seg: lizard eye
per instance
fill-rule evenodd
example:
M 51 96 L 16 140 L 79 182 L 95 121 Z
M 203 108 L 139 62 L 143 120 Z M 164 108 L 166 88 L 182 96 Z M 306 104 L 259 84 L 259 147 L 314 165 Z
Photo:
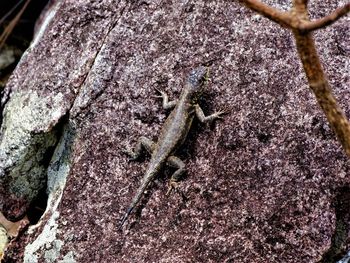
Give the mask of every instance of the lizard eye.
M 204 81 L 205 81 L 207 74 L 208 71 L 206 67 L 201 66 L 197 68 L 196 68 L 193 70 L 191 72 L 188 79 L 188 82 L 192 88 L 192 89 L 196 90 L 200 88 Z

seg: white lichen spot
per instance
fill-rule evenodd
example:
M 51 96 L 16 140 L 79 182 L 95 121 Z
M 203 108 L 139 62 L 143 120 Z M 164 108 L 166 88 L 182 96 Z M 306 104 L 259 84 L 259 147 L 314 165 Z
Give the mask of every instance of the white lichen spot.
M 260 14 L 256 14 L 252 16 L 252 20 L 256 22 L 260 21 L 262 17 Z
M 60 251 L 62 247 L 63 243 L 63 241 L 59 240 L 54 240 L 52 243 L 52 248 L 48 250 L 46 250 L 44 254 L 44 259 L 45 257 L 46 262 L 55 262 L 56 260 L 60 255 Z
M 49 219 L 42 232 L 34 242 L 26 246 L 24 254 L 24 263 L 34 263 L 38 262 L 38 258 L 40 254 L 41 250 L 45 249 L 45 247 L 51 247 L 51 243 L 56 239 L 57 230 L 58 224 L 57 226 L 56 220 L 59 216 L 59 214 L 56 210 L 52 215 L 50 219 Z
M 45 260 L 47 263 L 56 262 L 60 256 L 60 252 L 64 244 L 62 240 L 57 239 L 58 224 L 56 222 L 59 216 L 59 212 L 55 211 L 47 222 L 42 231 L 40 235 L 31 243 L 26 246 L 24 254 L 24 263 L 37 263 L 40 256 L 44 255 Z M 71 263 L 75 262 L 72 251 L 65 256 L 63 260 L 58 262 L 71 262 Z
M 349 263 L 350 261 L 350 249 L 348 252 L 341 260 L 337 261 L 337 263 Z
M 72 251 L 68 252 L 63 258 L 63 259 L 58 261 L 58 263 L 76 263 L 75 258 L 74 260 L 74 255 Z

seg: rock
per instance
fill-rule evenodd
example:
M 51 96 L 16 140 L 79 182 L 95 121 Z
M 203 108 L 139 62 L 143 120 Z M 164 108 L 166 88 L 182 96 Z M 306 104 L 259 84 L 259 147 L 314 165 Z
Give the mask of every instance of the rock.
M 9 77 L 10 73 L 13 70 L 15 63 L 23 53 L 21 50 L 14 46 L 11 46 L 5 45 L 1 48 L 0 53 L 0 91 L 2 92 Z
M 1 226 L 0 227 L 0 260 L 2 259 L 4 252 L 5 249 L 9 241 L 8 237 L 7 236 L 7 232 L 5 228 Z
M 337 251 L 333 258 L 340 259 L 350 247 L 348 202 L 343 201 L 350 191 L 350 162 L 341 148 L 309 89 L 290 32 L 234 2 L 183 1 L 57 1 L 47 13 L 42 27 L 10 79 L 3 98 L 4 109 L 0 147 L 0 209 L 10 218 L 19 218 L 24 214 L 37 194 L 47 183 L 48 203 L 45 213 L 37 225 L 32 226 L 9 247 L 5 256 L 9 262 L 217 262 L 318 262 L 329 251 Z M 178 156 L 185 161 L 188 172 L 176 193 L 165 197 L 170 170 L 165 170 L 152 185 L 124 228 L 118 231 L 118 223 L 137 188 L 149 159 L 139 163 L 129 162 L 121 150 L 125 142 L 135 142 L 142 134 L 155 139 L 166 117 L 159 100 L 153 97 L 158 89 L 165 90 L 174 98 L 178 96 L 190 70 L 199 65 L 207 65 L 210 69 L 210 79 L 200 104 L 207 114 L 226 107 L 230 112 L 225 118 L 210 125 L 195 124 Z M 326 72 L 340 104 L 350 117 L 347 77 L 346 19 L 316 33 L 315 37 Z M 338 7 L 336 1 L 314 1 L 309 10 L 313 17 L 321 17 Z M 286 11 L 289 7 L 278 1 L 269 2 Z M 340 246 L 334 240 L 342 240 Z

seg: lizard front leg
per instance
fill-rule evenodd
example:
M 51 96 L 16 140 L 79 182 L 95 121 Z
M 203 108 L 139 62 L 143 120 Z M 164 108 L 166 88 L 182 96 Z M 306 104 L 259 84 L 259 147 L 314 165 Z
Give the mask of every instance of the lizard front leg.
M 174 189 L 176 188 L 178 183 L 177 183 L 181 178 L 181 177 L 185 171 L 185 165 L 183 161 L 179 158 L 175 156 L 169 156 L 167 160 L 167 164 L 172 167 L 177 168 L 177 169 L 173 174 L 171 178 L 169 183 L 169 187 L 167 193 L 167 195 Z
M 195 106 L 195 111 L 196 115 L 200 122 L 204 123 L 207 122 L 211 121 L 218 118 L 222 118 L 221 115 L 225 114 L 225 111 L 219 111 L 212 114 L 208 116 L 205 116 L 203 111 L 198 104 L 197 104 L 193 106 Z
M 177 100 L 171 101 L 169 101 L 168 95 L 163 91 L 157 89 L 157 91 L 162 95 L 158 96 L 156 96 L 163 99 L 162 105 L 163 109 L 168 110 L 172 109 L 176 106 L 177 102 Z
M 142 136 L 143 137 L 140 137 L 133 151 L 129 146 L 126 146 L 123 152 L 130 156 L 131 160 L 135 160 L 140 157 L 142 152 L 142 148 L 146 149 L 147 152 L 151 154 L 152 154 L 153 151 L 155 147 L 155 142 L 146 137 Z

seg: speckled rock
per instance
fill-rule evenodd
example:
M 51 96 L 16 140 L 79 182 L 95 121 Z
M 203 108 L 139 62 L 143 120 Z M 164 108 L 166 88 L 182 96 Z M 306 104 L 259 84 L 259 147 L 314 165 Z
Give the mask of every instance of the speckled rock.
M 7 236 L 7 232 L 5 228 L 1 226 L 0 227 L 0 260 L 2 259 L 4 251 L 9 241 L 8 237 Z
M 55 147 L 47 164 L 47 170 L 40 173 L 40 178 L 47 176 L 49 200 L 47 209 L 39 223 L 17 238 L 6 252 L 6 261 L 11 262 L 270 262 L 333 262 L 346 254 L 350 245 L 350 214 L 349 210 L 350 162 L 343 152 L 307 85 L 290 32 L 232 1 L 72 1 L 57 1 L 47 14 L 42 27 L 11 78 L 4 99 L 6 120 L 12 119 L 10 104 L 19 96 L 37 96 L 43 115 L 34 112 L 39 122 L 33 118 L 28 134 L 39 124 L 39 134 L 47 136 L 57 129 Z M 174 195 L 166 196 L 167 183 L 172 170 L 165 170 L 153 184 L 123 230 L 118 230 L 118 223 L 139 184 L 148 161 L 131 163 L 121 152 L 122 146 L 142 135 L 156 139 L 166 115 L 155 95 L 155 89 L 166 90 L 173 99 L 178 95 L 191 68 L 204 64 L 210 67 L 210 80 L 200 103 L 207 114 L 225 107 L 229 112 L 225 118 L 210 125 L 195 123 L 187 141 L 178 156 L 186 162 L 187 175 Z M 334 92 L 346 114 L 350 116 L 348 80 L 348 17 L 327 28 L 319 31 L 315 35 L 320 55 Z M 340 1 L 312 1 L 310 8 L 311 17 L 321 17 L 337 7 Z M 276 7 L 287 10 L 289 1 L 267 1 Z M 21 213 L 3 205 L 4 212 L 17 216 Z M 31 173 L 19 176 L 31 182 Z M 4 120 L 2 129 L 3 135 L 9 128 Z M 7 179 L 13 167 L 1 176 Z M 3 198 L 7 197 L 5 190 L 1 192 Z

